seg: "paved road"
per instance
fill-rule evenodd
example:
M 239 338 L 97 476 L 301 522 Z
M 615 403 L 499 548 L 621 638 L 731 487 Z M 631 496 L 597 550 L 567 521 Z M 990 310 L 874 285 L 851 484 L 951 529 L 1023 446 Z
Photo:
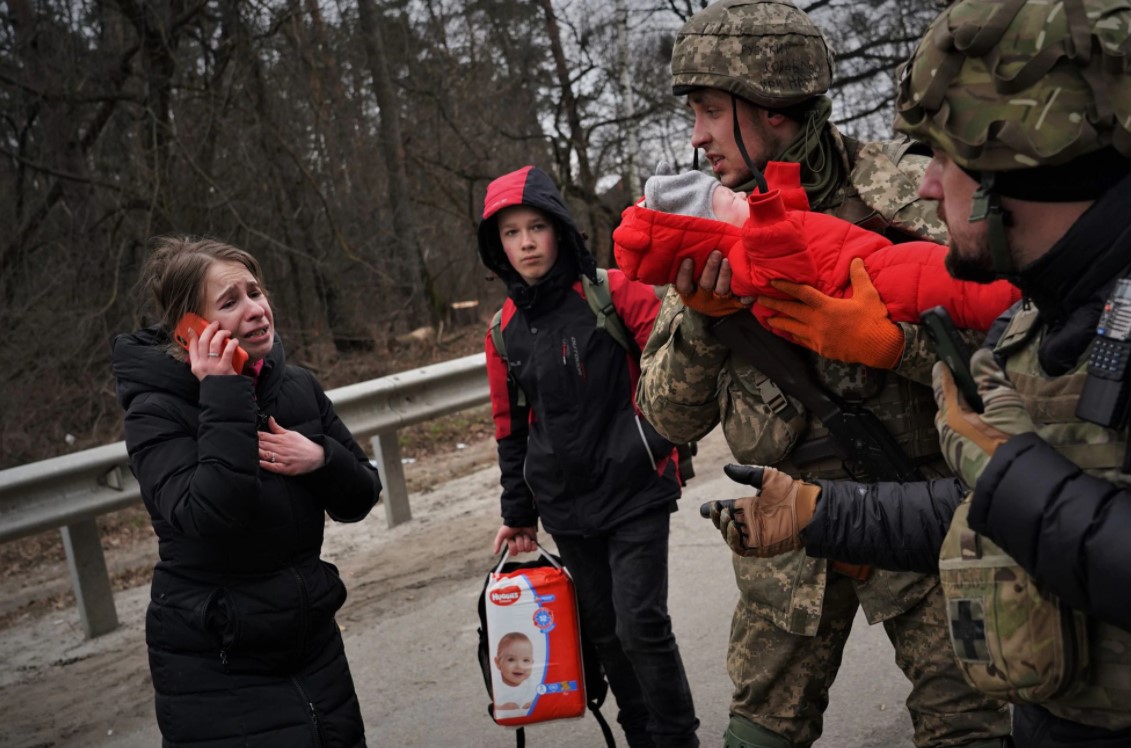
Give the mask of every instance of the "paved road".
M 491 558 L 486 554 L 463 571 L 402 588 L 398 597 L 344 610 L 344 635 L 372 746 L 512 746 L 514 733 L 495 725 L 486 714 L 487 697 L 476 659 L 476 597 Z M 736 597 L 728 552 L 710 522 L 697 516 L 701 501 L 735 495 L 734 487 L 720 472 L 728 454 L 718 432 L 705 439 L 696 461 L 697 477 L 691 482 L 672 524 L 670 606 L 701 722 L 700 738 L 704 746 L 718 746 L 726 723 L 730 684 L 725 668 L 727 630 Z M 362 525 L 329 532 L 326 550 L 344 570 L 354 598 L 381 580 L 365 568 L 366 559 L 381 559 L 382 545 L 395 545 L 398 552 L 426 567 L 453 537 L 486 546 L 497 518 L 497 470 L 489 468 L 412 498 L 416 520 L 388 531 L 379 513 Z M 817 748 L 858 748 L 910 746 L 911 725 L 902 704 L 909 690 L 880 626 L 870 627 L 859 617 L 826 713 L 825 733 Z M 161 743 L 150 712 L 138 707 L 139 716 L 122 716 L 113 729 L 57 736 L 56 746 L 152 747 Z M 526 728 L 531 748 L 572 748 L 603 745 L 595 720 L 589 717 Z M 143 591 L 122 592 L 117 603 L 124 618 L 136 621 L 123 636 L 140 650 Z M 615 713 L 610 701 L 603 712 L 615 727 Z M 101 645 L 71 643 L 71 650 L 87 650 Z

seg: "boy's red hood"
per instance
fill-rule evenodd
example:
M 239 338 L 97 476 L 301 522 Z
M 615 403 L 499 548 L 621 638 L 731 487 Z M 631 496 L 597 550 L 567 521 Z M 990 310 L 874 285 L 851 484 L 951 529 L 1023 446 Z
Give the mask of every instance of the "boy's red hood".
M 497 215 L 500 210 L 510 206 L 523 205 L 540 210 L 552 219 L 558 232 L 559 253 L 569 253 L 579 271 L 596 280 L 596 263 L 559 190 L 547 173 L 536 167 L 530 165 L 498 177 L 488 185 L 484 201 L 484 210 L 477 232 L 479 254 L 484 266 L 508 282 L 523 283 L 507 259 L 498 234 Z

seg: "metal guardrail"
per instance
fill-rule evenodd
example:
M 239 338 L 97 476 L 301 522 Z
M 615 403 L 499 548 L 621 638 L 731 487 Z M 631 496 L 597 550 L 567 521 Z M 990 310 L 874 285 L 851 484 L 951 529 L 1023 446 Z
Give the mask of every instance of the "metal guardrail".
M 129 467 L 124 441 L 0 471 L 0 543 L 58 528 L 62 533 L 72 582 L 84 629 L 89 639 L 117 628 L 118 621 L 97 525 L 97 517 L 140 501 L 140 489 Z M 489 402 L 484 353 L 461 358 L 327 391 L 339 416 L 358 440 L 370 438 L 383 485 L 382 498 L 389 527 L 412 519 L 397 434 L 401 428 Z

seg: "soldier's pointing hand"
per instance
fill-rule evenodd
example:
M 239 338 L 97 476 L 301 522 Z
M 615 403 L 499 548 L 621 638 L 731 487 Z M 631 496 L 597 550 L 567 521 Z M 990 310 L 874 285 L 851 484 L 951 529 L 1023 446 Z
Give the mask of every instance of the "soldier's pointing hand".
M 770 467 L 733 465 L 724 466 L 724 472 L 733 480 L 760 490 L 756 495 L 738 499 L 733 502 L 715 502 L 711 509 L 711 518 L 730 548 L 739 555 L 750 557 L 770 557 L 802 548 L 799 532 L 811 520 L 820 490 L 816 485 L 793 479 L 787 474 Z

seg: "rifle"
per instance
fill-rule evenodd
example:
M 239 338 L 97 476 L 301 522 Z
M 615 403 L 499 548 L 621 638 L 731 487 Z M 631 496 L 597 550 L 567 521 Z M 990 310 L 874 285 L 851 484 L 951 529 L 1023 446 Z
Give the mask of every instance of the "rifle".
M 923 476 L 892 435 L 874 413 L 860 404 L 848 402 L 822 387 L 813 377 L 801 348 L 766 329 L 749 313 L 739 312 L 719 319 L 710 327 L 715 337 L 728 346 L 735 356 L 762 372 L 785 393 L 797 399 L 823 422 L 829 433 L 827 456 L 838 456 L 844 463 L 846 471 L 857 481 L 871 480 L 911 482 L 924 480 Z

